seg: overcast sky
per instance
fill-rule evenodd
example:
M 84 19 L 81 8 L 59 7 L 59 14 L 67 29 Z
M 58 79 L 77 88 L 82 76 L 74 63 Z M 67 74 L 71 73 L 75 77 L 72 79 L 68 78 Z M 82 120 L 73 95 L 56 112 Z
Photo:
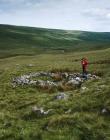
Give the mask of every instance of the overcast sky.
M 105 31 L 110 32 L 110 0 L 0 0 L 0 24 L 11 24 L 15 25 L 32 26 L 36 27 L 53 28 L 61 29 L 78 30 L 100 31 Z

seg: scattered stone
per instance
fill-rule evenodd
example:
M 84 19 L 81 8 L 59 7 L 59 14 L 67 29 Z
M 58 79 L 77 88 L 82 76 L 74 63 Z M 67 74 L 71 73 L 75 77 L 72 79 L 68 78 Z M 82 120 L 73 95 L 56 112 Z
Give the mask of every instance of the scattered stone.
M 63 80 L 63 78 L 62 73 L 58 72 L 57 73 L 53 73 L 51 74 L 51 78 L 55 81 L 59 81 Z
M 39 107 L 35 106 L 33 107 L 32 108 L 32 112 L 36 113 L 38 116 L 44 115 L 48 115 L 53 109 L 48 109 L 50 110 L 44 111 L 44 109 L 42 107 L 38 108 Z
M 82 79 L 80 77 L 76 77 L 75 79 L 80 82 L 82 82 Z
M 18 86 L 23 85 L 21 86 L 28 85 L 35 86 L 40 88 L 43 89 L 48 89 L 55 88 L 60 89 L 58 88 L 62 89 L 63 88 L 64 90 L 69 89 L 67 90 L 73 89 L 77 87 L 78 88 L 80 88 L 82 84 L 84 81 L 84 79 L 81 73 L 73 73 L 75 74 L 64 72 L 66 73 L 56 72 L 58 73 L 45 72 L 41 71 L 41 72 L 32 73 L 13 78 L 12 83 L 12 87 L 15 88 L 18 84 Z M 99 77 L 95 75 L 89 74 L 87 76 L 87 80 L 90 79 L 98 79 Z M 40 80 L 41 77 L 48 78 L 52 80 Z M 36 80 L 32 80 L 34 79 L 32 78 L 37 78 Z M 38 79 L 39 77 L 39 80 L 37 80 Z
M 81 87 L 81 89 L 85 91 L 86 90 L 88 90 L 88 88 L 86 87 Z
M 66 95 L 66 94 L 62 92 L 63 93 L 59 93 L 56 97 L 55 95 L 55 99 L 59 100 L 64 99 L 66 99 L 64 100 L 68 99 L 68 95 Z
M 108 108 L 104 108 L 101 110 L 101 114 L 104 115 L 109 115 L 110 114 L 110 110 L 106 109 Z
M 105 108 L 103 109 L 102 110 L 102 114 L 107 113 L 107 109 Z
M 73 79 L 72 79 L 66 83 L 69 85 L 74 85 L 72 86 L 77 85 L 80 83 L 76 80 L 74 79 Z
M 76 87 L 81 87 L 82 82 L 78 80 L 75 78 L 76 79 L 72 79 L 66 83 L 67 86 Z
M 65 114 L 68 114 L 72 112 L 72 110 L 70 109 L 66 111 Z
M 62 73 L 62 77 L 64 78 L 68 78 L 69 74 L 66 72 L 64 73 Z
M 17 84 L 16 86 L 16 83 L 13 83 L 11 84 L 13 88 L 16 88 Z
M 91 79 L 92 75 L 93 74 L 87 74 L 87 79 Z
M 35 65 L 32 64 L 30 64 L 26 66 L 32 67 Z
M 87 88 L 85 87 L 80 88 L 83 90 L 84 90 Z
M 36 85 L 37 81 L 32 80 L 28 83 L 31 85 Z

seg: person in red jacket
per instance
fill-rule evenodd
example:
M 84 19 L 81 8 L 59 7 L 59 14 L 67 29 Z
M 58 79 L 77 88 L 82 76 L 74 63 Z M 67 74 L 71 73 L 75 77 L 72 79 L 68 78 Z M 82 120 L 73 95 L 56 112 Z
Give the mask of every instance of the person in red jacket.
M 86 58 L 82 58 L 81 62 L 83 73 L 83 77 L 87 77 L 87 72 L 88 60 Z

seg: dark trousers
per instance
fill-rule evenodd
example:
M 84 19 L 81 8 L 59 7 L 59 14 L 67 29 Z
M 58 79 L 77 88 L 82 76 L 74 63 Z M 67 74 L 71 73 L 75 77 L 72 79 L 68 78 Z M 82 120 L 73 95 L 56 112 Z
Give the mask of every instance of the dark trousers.
M 82 66 L 83 74 L 82 72 L 83 78 L 87 79 L 87 71 L 85 66 Z
M 87 70 L 86 70 L 85 66 L 82 66 L 83 72 L 85 74 L 87 74 Z

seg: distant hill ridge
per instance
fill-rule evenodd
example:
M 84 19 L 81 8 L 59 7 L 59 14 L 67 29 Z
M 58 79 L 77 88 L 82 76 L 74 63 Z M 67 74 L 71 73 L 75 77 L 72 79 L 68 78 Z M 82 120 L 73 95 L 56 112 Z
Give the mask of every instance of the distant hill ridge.
M 33 55 L 41 53 L 58 53 L 76 51 L 86 51 L 102 49 L 109 48 L 110 46 L 110 32 L 96 32 L 80 31 L 72 30 L 74 31 L 69 30 L 49 29 L 43 28 L 27 27 L 21 26 L 5 25 L 1 24 L 0 27 L 0 57 L 7 57 L 19 55 Z

